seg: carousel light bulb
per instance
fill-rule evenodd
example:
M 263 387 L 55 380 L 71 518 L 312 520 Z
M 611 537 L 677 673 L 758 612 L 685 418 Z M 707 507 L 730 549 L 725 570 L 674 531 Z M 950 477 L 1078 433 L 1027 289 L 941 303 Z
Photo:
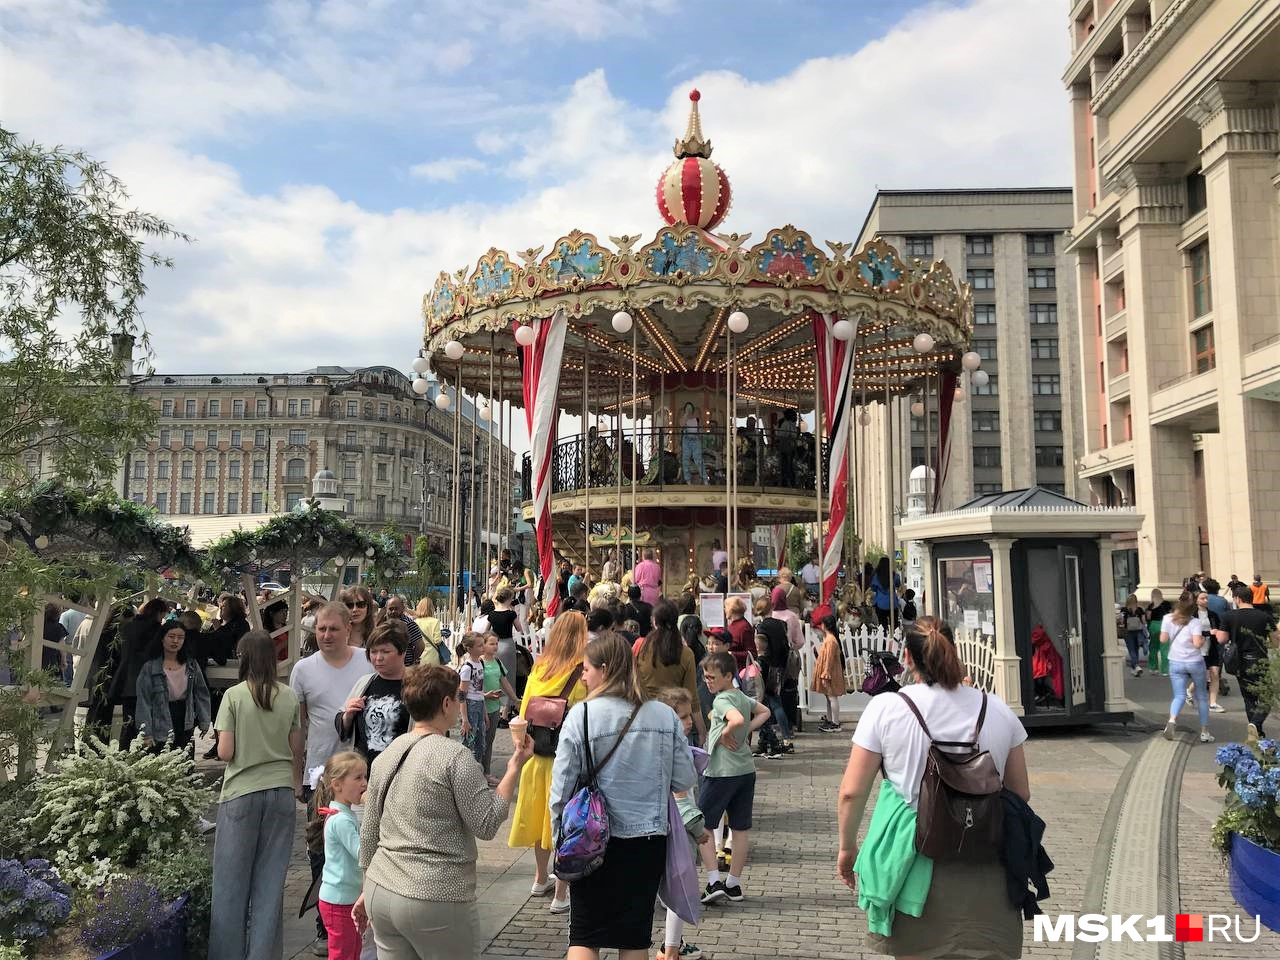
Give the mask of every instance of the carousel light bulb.
M 832 334 L 835 339 L 842 341 L 849 341 L 854 335 L 854 325 L 848 320 L 843 318 L 836 321 L 832 326 Z
M 461 342 L 456 340 L 450 340 L 444 344 L 444 351 L 446 355 L 450 360 L 457 361 L 463 356 L 465 348 Z
M 414 358 L 412 362 L 412 368 L 416 373 L 423 374 L 428 370 L 430 365 L 428 359 L 420 355 Z
M 449 394 L 442 389 L 437 395 L 435 399 L 435 403 L 438 409 L 443 410 L 448 410 L 452 402 Z
M 485 403 L 480 405 L 478 413 L 480 421 L 490 422 L 492 418 L 491 404 Z
M 962 356 L 961 361 L 963 368 L 967 371 L 975 371 L 981 366 L 982 358 L 976 351 L 968 351 Z
M 626 311 L 617 311 L 612 318 L 612 326 L 615 331 L 620 334 L 628 333 L 632 329 L 633 320 L 632 316 Z
M 910 409 L 912 416 L 919 418 L 923 416 L 924 412 L 924 404 L 918 400 L 911 404 Z
M 429 391 L 429 382 L 425 377 L 419 376 L 412 381 L 412 389 L 416 395 L 423 396 Z
M 515 338 L 518 344 L 522 346 L 529 346 L 535 341 L 535 333 L 531 324 L 520 324 L 515 331 Z
M 935 347 L 935 340 L 933 336 L 925 331 L 915 336 L 913 342 L 913 346 L 916 352 L 923 354 L 930 352 Z
M 955 389 L 954 394 L 954 398 L 956 402 L 963 402 L 966 395 L 964 388 L 958 385 Z
M 975 387 L 984 388 L 989 384 L 989 374 L 984 370 L 980 369 L 975 371 L 971 375 L 971 381 Z
M 739 310 L 731 313 L 727 320 L 727 325 L 730 331 L 736 334 L 740 334 L 745 332 L 749 325 L 749 318 L 745 313 Z

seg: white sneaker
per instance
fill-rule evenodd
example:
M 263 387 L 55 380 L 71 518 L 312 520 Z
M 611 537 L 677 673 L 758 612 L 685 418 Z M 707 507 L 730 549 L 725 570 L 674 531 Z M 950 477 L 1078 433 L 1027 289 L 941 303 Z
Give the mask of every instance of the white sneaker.
M 534 882 L 531 887 L 531 894 L 534 896 L 543 896 L 554 890 L 556 882 L 554 878 L 551 878 L 541 883 Z
M 1215 703 L 1209 706 L 1209 709 L 1211 712 L 1220 713 L 1226 712 L 1224 707 L 1219 704 Z
M 553 914 L 562 914 L 570 911 L 570 899 L 559 900 L 553 898 L 549 907 L 549 911 Z
M 1210 743 L 1215 742 L 1215 738 L 1207 730 L 1201 732 L 1199 736 L 1199 741 L 1202 743 Z
M 1174 739 L 1176 728 L 1176 723 L 1174 720 L 1170 720 L 1164 725 L 1163 734 L 1164 739 L 1171 741 Z

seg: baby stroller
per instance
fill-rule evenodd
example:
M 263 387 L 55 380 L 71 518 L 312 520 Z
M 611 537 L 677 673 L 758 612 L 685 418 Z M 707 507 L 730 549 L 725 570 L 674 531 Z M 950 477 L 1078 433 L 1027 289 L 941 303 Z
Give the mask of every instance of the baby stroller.
M 862 692 L 874 696 L 884 693 L 891 693 L 900 690 L 900 685 L 896 678 L 902 674 L 904 668 L 896 655 L 889 651 L 870 651 L 866 654 L 867 660 L 867 670 L 861 686 Z

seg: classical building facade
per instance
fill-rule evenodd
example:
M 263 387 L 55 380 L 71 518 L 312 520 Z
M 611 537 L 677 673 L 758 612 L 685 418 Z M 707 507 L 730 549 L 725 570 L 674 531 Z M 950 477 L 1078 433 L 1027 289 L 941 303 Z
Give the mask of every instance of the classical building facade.
M 1068 228 L 1073 220 L 1070 188 L 1010 188 L 1004 189 L 878 190 L 857 243 L 881 236 L 909 258 L 944 261 L 974 288 L 974 346 L 990 379 L 985 387 L 973 386 L 953 408 L 948 461 L 940 508 L 951 508 L 975 496 L 1038 485 L 1068 496 L 1076 496 L 1075 458 L 1079 455 L 1081 424 L 1075 395 L 1078 390 L 1074 262 L 1066 253 Z M 891 404 L 893 421 L 892 470 L 884 469 L 882 404 L 869 408 L 871 422 L 854 439 L 867 483 L 857 484 L 860 513 L 870 521 L 865 538 L 887 548 L 892 539 L 892 520 L 907 511 L 908 479 L 917 466 L 937 467 L 938 407 L 935 382 L 927 416 L 911 416 L 912 397 Z
M 444 539 L 450 533 L 452 466 L 455 425 L 460 421 L 462 446 L 471 462 L 460 483 L 468 526 L 480 541 L 497 545 L 520 500 L 512 456 L 490 421 L 481 420 L 470 400 L 464 400 L 460 418 L 455 409 L 441 410 L 434 404 L 435 384 L 425 398 L 416 396 L 407 377 L 390 367 L 320 367 L 301 373 L 199 375 L 161 374 L 132 378 L 128 387 L 149 399 L 157 412 L 156 434 L 147 445 L 129 452 L 118 480 L 120 494 L 169 516 L 264 514 L 290 510 L 312 494 L 312 478 L 324 469 L 331 473 L 335 490 L 326 494 L 345 500 L 347 515 L 358 522 L 379 528 L 389 523 L 404 532 Z
M 1177 589 L 1187 575 L 1203 569 L 1225 582 L 1230 574 L 1280 576 L 1280 333 L 1280 0 L 1081 0 L 1071 7 L 1072 54 L 1064 79 L 1070 94 L 1074 140 L 1075 202 L 1071 248 L 1078 272 L 1081 393 L 1084 415 L 1084 453 L 1080 470 L 1095 503 L 1135 505 L 1145 519 L 1116 570 L 1117 587 Z

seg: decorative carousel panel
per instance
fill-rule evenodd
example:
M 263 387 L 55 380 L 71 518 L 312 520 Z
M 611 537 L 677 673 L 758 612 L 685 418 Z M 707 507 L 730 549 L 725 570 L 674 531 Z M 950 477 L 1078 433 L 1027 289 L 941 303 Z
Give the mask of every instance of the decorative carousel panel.
M 443 271 L 438 276 L 436 283 L 430 296 L 430 324 L 433 329 L 437 328 L 446 322 L 455 312 L 457 305 L 457 299 L 452 280 L 449 274 Z
M 556 242 L 551 253 L 542 260 L 542 274 L 548 286 L 574 290 L 599 282 L 604 276 L 607 251 L 603 250 L 592 235 L 576 230 Z
M 642 235 L 609 236 L 609 240 L 618 248 L 618 252 L 610 256 L 606 265 L 606 280 L 615 284 L 621 288 L 627 288 L 643 280 L 645 276 L 642 266 L 642 255 L 632 249 L 635 243 L 642 239 Z
M 505 298 L 518 288 L 520 277 L 520 268 L 511 263 L 508 255 L 504 252 L 491 247 L 487 253 L 480 258 L 470 278 L 471 296 L 473 302 L 491 306 Z
M 894 248 L 882 240 L 876 239 L 867 243 L 853 262 L 855 270 L 854 287 L 877 296 L 886 297 L 901 294 L 906 268 Z
M 826 263 L 826 257 L 815 246 L 810 236 L 790 224 L 780 229 L 768 233 L 763 241 L 751 249 L 750 253 L 758 275 L 776 284 L 787 287 L 817 280 Z
M 678 225 L 660 232 L 654 242 L 641 249 L 642 262 L 647 275 L 670 283 L 683 284 L 693 279 L 704 277 L 711 273 L 716 263 L 718 251 L 703 239 L 703 235 L 688 225 Z
M 936 261 L 925 276 L 922 284 L 923 294 L 920 303 L 923 308 L 947 317 L 956 317 L 960 301 L 953 274 L 945 262 Z

